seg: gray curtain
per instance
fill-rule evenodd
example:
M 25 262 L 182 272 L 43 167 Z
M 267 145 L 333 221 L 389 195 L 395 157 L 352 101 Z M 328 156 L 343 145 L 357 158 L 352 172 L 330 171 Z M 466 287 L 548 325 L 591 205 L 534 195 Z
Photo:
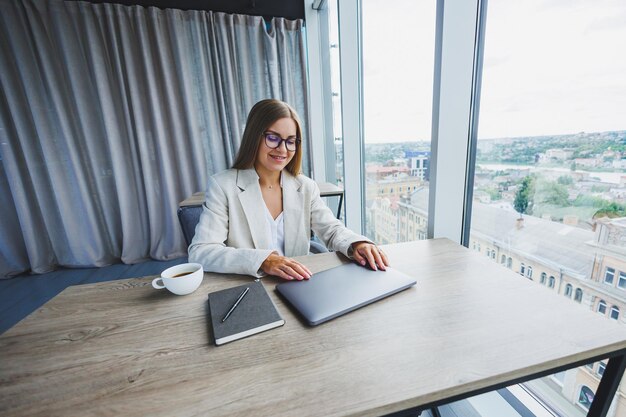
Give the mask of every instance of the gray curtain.
M 148 258 L 164 260 L 187 254 L 176 213 L 178 202 L 204 188 L 209 174 L 229 167 L 238 148 L 249 108 L 260 99 L 272 97 L 290 102 L 307 121 L 306 79 L 303 22 L 274 19 L 268 26 L 261 17 L 204 12 L 53 0 L 0 0 L 0 278 L 28 271 L 43 273 L 59 266 L 72 267 L 100 266 L 117 262 L 136 263 Z

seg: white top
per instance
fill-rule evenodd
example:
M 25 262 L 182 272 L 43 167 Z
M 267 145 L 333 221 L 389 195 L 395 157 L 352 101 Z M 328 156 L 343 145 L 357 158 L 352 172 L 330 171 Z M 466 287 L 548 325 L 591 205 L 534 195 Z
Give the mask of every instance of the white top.
M 269 249 L 277 251 L 281 256 L 285 256 L 284 247 L 284 226 L 283 213 L 284 211 L 279 214 L 275 220 L 267 207 L 264 203 L 265 208 L 266 218 L 266 224 L 267 234 L 270 238 L 270 247 Z M 281 188 L 283 187 L 283 177 L 281 171 L 280 175 L 280 179 L 279 183 Z
M 276 219 L 274 219 L 268 209 L 265 205 L 266 210 L 267 226 L 267 233 L 270 238 L 270 249 L 275 250 L 282 256 L 284 256 L 284 227 L 283 212 L 280 213 Z

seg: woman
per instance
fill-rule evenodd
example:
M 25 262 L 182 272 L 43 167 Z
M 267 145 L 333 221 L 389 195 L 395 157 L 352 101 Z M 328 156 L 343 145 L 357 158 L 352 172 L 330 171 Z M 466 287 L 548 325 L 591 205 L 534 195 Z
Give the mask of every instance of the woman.
M 201 263 L 206 271 L 244 274 L 258 277 L 267 274 L 290 280 L 310 279 L 311 273 L 308 268 L 290 257 L 309 254 L 310 230 L 330 249 L 339 251 L 364 266 L 384 270 L 388 263 L 385 254 L 368 239 L 345 228 L 320 198 L 319 189 L 314 181 L 300 174 L 302 157 L 301 126 L 297 113 L 287 104 L 278 100 L 269 99 L 258 102 L 249 113 L 241 145 L 233 168 L 213 175 L 209 180 L 206 199 L 196 232 L 189 249 L 189 262 Z

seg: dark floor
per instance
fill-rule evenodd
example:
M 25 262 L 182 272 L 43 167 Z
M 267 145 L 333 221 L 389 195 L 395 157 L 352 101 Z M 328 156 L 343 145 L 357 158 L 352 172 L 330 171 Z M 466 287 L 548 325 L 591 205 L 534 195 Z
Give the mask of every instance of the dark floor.
M 186 256 L 169 261 L 149 261 L 132 265 L 118 264 L 100 268 L 70 269 L 63 269 L 40 275 L 24 275 L 9 279 L 0 280 L 0 335 L 72 284 L 77 285 L 139 277 L 158 274 L 165 269 L 171 266 L 186 262 Z

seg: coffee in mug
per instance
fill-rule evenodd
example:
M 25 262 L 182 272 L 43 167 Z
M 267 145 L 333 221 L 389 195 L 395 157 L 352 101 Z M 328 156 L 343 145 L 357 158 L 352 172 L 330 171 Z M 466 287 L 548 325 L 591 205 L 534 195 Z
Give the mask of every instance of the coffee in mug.
M 156 289 L 161 289 L 166 288 L 171 292 L 178 295 L 185 295 L 193 292 L 201 285 L 204 274 L 202 265 L 195 263 L 186 263 L 171 267 L 163 271 L 160 277 L 156 278 L 152 281 L 152 286 Z

